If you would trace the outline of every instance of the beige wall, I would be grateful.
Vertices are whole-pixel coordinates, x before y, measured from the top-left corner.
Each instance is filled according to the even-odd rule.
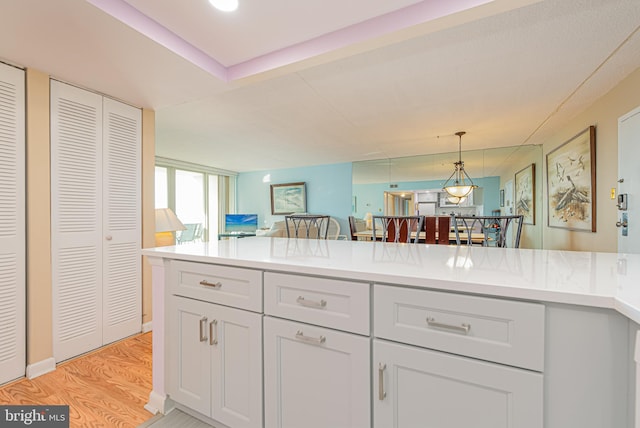
[[[53,357],[51,254],[50,191],[50,122],[50,104],[49,100],[50,82],[48,74],[32,69],[27,69],[26,117],[27,129],[26,137],[27,201],[27,365],[31,365]],[[154,247],[155,228],[154,201],[155,121],[155,113],[150,110],[143,110],[142,163],[142,214],[143,218],[142,237],[143,247]],[[143,322],[151,322],[151,275],[148,263],[144,262],[142,281]]]
[[[50,205],[49,108],[49,75],[28,68],[26,86],[26,129],[27,241],[27,365],[37,363],[53,356],[52,317],[50,215]]]
[[[142,139],[142,248],[150,248],[155,246],[155,189],[154,185],[155,177],[155,111],[144,109],[142,113],[142,130],[143,134]],[[143,257],[143,267],[142,278],[143,282],[142,303],[143,323],[151,322],[152,318],[151,287],[151,267],[145,257]]]
[[[535,211],[535,224],[532,225],[528,224],[523,225],[520,243],[520,248],[538,249],[543,248],[542,237],[543,220],[541,207],[542,203],[542,193],[541,184],[543,179],[541,162],[542,154],[542,147],[538,146],[526,148],[526,146],[520,149],[527,153],[517,157],[517,161],[510,163],[500,175],[500,189],[504,189],[506,181],[511,181],[515,184],[515,175],[524,168],[535,163],[535,203],[534,207]],[[511,215],[515,214],[515,207],[501,207],[501,215]],[[509,208],[514,208],[510,212]]]
[[[547,226],[547,209],[546,202],[543,203],[543,243],[545,249],[554,249],[588,251],[617,252],[618,231],[615,225],[618,215],[616,202],[610,198],[611,188],[617,188],[617,160],[618,118],[640,105],[640,67],[613,89],[565,126],[562,131],[543,144],[544,152],[543,166],[545,172],[541,178],[543,182],[543,201],[546,201],[546,154],[591,125],[596,125],[596,232],[573,232]]]

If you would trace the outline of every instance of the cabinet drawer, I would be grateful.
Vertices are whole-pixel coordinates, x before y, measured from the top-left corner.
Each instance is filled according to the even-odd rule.
[[[202,300],[257,312],[262,312],[262,271],[248,269],[172,260],[170,265],[169,284],[169,293]]]
[[[369,323],[369,284],[359,282],[266,272],[264,277],[265,309],[265,314],[362,334],[367,336],[370,330]]]
[[[545,308],[540,304],[519,302],[481,297],[381,285],[374,285],[374,333],[377,337],[500,363],[539,371],[543,371],[544,355],[544,330]]]

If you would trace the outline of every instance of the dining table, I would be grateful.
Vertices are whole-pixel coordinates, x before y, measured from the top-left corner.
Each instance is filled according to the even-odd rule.
[[[353,234],[359,241],[374,241],[373,231],[372,229],[366,229]],[[485,238],[484,233],[476,232],[472,232],[471,237],[472,243],[478,244],[482,244]],[[448,239],[450,244],[456,244],[456,235],[455,231],[450,231]],[[468,235],[468,232],[464,231],[459,231],[461,242],[466,243]],[[376,240],[381,241],[383,234],[383,230],[376,230]],[[418,241],[424,241],[426,236],[426,232],[422,231],[418,235]],[[412,241],[415,241],[416,233],[414,230],[411,234]],[[439,235],[436,231],[436,242],[438,242]],[[490,241],[493,239],[489,236],[486,240]]]

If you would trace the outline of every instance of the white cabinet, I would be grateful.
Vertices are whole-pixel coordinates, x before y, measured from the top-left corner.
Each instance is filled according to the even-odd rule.
[[[373,345],[374,411],[374,427],[379,428],[408,428],[418,426],[428,428],[539,428],[543,426],[543,378],[544,350],[545,307],[539,304],[383,285],[374,285],[374,333],[376,338]],[[526,367],[529,371],[512,366]]]
[[[369,336],[370,324],[369,285],[361,282],[268,272],[264,276],[264,287],[265,313],[279,317],[337,329]]]
[[[169,360],[168,393],[173,400],[219,422],[234,428],[262,428],[262,315],[206,302],[175,296],[170,298],[170,315],[168,325]]]
[[[370,284],[354,281],[267,272],[264,277],[265,315],[264,327],[265,413],[265,428],[324,428],[329,427],[352,428],[371,428],[370,407]]]
[[[265,316],[264,327],[265,407],[265,428],[325,428],[329,427],[352,428],[370,428],[370,338],[315,326]]]
[[[25,254],[25,96],[24,70],[0,63],[0,384],[24,376],[25,372]]]
[[[54,353],[55,361],[61,361],[140,331],[142,322],[141,306],[141,262],[140,258],[141,238],[141,110],[97,94],[55,81],[51,81],[51,222]]]
[[[421,290],[376,284],[374,288],[375,336],[400,342],[504,364],[538,371],[542,371],[544,366],[544,341],[545,307],[540,304],[428,290]]]
[[[543,379],[542,374],[411,346],[397,344],[376,339],[374,343],[374,428],[411,428],[419,426],[425,428],[541,428],[543,424]]]

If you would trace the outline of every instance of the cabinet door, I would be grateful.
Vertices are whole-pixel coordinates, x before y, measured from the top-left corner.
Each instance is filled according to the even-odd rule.
[[[25,94],[24,71],[4,64],[0,63],[0,327],[0,384],[25,375],[25,207]]]
[[[374,344],[374,396],[374,428],[410,428],[418,426],[425,428],[539,428],[543,426],[543,379],[542,374],[430,350],[387,342],[375,339]]]
[[[262,315],[246,311],[213,304],[209,304],[210,308],[207,313],[211,352],[212,418],[234,428],[258,428],[263,426],[262,405]]]
[[[265,404],[265,428],[308,428],[347,427],[370,428],[370,339],[361,336],[265,316],[264,327]]]
[[[207,315],[211,305],[205,302],[177,297],[172,297],[170,301],[167,336],[168,360],[168,379],[167,390],[171,399],[182,404],[207,416],[211,416],[211,348],[208,327],[210,321]]]

